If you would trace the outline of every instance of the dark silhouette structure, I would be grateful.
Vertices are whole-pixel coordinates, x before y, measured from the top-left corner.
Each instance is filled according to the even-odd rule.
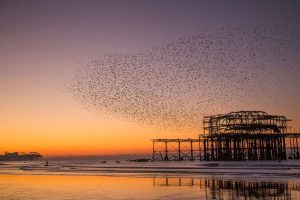
[[[43,158],[43,157],[40,153],[36,152],[25,153],[23,152],[12,152],[14,153],[5,152],[5,154],[4,155],[0,155],[0,161],[28,161],[39,160]]]
[[[240,111],[226,114],[213,115],[204,117],[203,124],[204,133],[197,139],[153,139],[153,160],[240,160],[273,160],[300,159],[298,140],[300,133],[288,133],[288,124],[289,120],[284,116],[274,115],[270,115],[262,111]]]

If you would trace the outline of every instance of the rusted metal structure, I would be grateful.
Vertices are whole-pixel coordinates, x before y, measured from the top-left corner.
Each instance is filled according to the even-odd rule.
[[[242,111],[238,112],[234,112],[222,115],[205,116],[203,121],[204,135],[204,160],[269,160],[286,159],[285,135],[287,132],[287,119],[283,116],[269,115],[265,112],[259,111]]]
[[[288,125],[289,120],[284,116],[274,115],[270,115],[262,111],[241,111],[225,114],[214,115],[204,117],[203,124],[203,129],[204,133],[197,139],[153,139],[153,160],[283,160],[288,158],[293,159],[300,159],[298,140],[300,134],[296,133],[288,133],[289,126]]]
[[[160,161],[165,160],[163,161],[174,160],[200,160],[201,158],[201,144],[199,139],[193,139],[190,138],[186,139],[154,139],[152,140],[153,144],[153,153],[152,160],[156,161]]]

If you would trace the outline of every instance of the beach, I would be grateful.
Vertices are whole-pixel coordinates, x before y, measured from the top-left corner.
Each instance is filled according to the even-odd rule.
[[[82,161],[78,160],[66,161],[58,160],[60,161],[49,161],[49,165],[45,166],[45,161],[19,162],[2,162],[0,166],[0,199],[9,199],[13,200],[26,199],[51,199],[55,200],[66,199],[263,199],[267,198],[278,199],[296,199],[300,198],[300,161],[272,161],[250,162],[243,161],[239,162],[205,162],[198,161],[176,162],[145,162],[145,163],[122,161],[118,163],[114,161],[109,161],[102,163],[97,160],[89,160]]]

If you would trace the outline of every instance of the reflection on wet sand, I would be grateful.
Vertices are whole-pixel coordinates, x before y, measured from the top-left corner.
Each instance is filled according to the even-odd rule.
[[[205,197],[208,199],[271,199],[278,200],[276,199],[285,200],[294,199],[292,192],[300,192],[300,184],[289,184],[286,182],[274,182],[252,181],[230,180],[208,179],[181,178],[165,177],[154,177],[153,180],[153,186],[170,187],[174,186],[181,187],[199,187],[200,189],[205,191]]]
[[[269,178],[267,183],[260,179],[253,179],[235,178],[235,180],[217,179],[209,176],[201,177],[181,177],[171,177],[162,175],[158,178],[153,176],[114,176],[70,175],[28,175],[0,174],[0,199],[19,200],[41,200],[45,199],[54,200],[78,200],[87,199],[91,200],[108,199],[106,200],[145,199],[158,200],[162,199],[166,200],[181,199],[187,200],[202,199],[215,199],[219,200],[228,199],[271,199],[276,200],[280,199],[284,200],[289,199],[300,199],[300,183],[298,179],[275,179]]]

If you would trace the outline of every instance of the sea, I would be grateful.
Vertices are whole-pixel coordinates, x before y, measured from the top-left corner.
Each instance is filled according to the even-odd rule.
[[[59,159],[57,160],[29,161],[0,162],[0,199],[11,200],[39,200],[43,199],[56,200],[106,199],[111,200],[118,199],[122,200],[137,199],[147,199],[151,200],[164,199],[237,199],[283,199],[300,199],[300,161],[296,160],[282,161],[230,161],[226,162],[204,161],[182,161],[142,162],[134,162],[127,160],[74,159],[70,160]]]

